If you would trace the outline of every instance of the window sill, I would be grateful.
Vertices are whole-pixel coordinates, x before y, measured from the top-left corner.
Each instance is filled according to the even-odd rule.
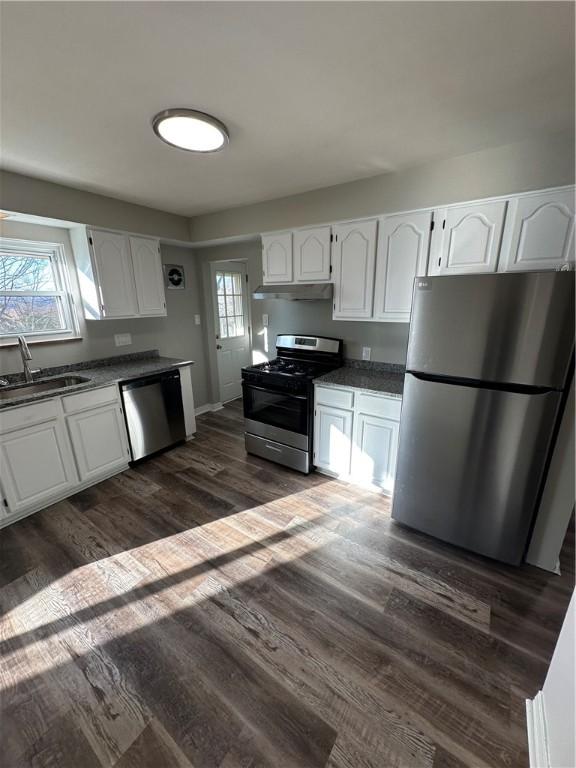
[[[35,345],[61,343],[77,341],[81,341],[83,337],[78,335],[56,336],[39,338],[29,337],[24,334],[26,341],[29,346]],[[18,340],[12,337],[7,339],[0,339],[0,348],[18,347]]]

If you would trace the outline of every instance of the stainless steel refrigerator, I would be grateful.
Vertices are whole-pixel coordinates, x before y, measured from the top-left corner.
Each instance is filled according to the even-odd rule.
[[[415,282],[400,430],[399,450],[392,511],[393,519],[448,542],[501,561],[516,564],[523,560],[573,366],[574,348],[574,272],[535,272],[528,273],[417,278]]]

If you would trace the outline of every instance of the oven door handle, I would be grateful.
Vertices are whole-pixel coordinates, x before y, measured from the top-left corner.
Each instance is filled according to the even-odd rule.
[[[309,400],[306,395],[296,395],[291,393],[264,387],[257,386],[246,382],[242,383],[245,387],[270,394],[277,394],[286,396],[295,399],[303,401]]]

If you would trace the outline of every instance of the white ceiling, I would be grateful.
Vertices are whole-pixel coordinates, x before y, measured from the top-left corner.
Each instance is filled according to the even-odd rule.
[[[2,166],[7,169],[186,215],[236,206],[366,177],[445,156],[452,156],[571,127],[574,113],[574,7],[571,2],[321,3],[158,3],[154,2],[50,3],[2,3],[1,46]],[[223,152],[203,157],[174,149],[156,139],[149,124],[156,111],[175,106],[194,107],[214,114],[228,125],[232,142]]]

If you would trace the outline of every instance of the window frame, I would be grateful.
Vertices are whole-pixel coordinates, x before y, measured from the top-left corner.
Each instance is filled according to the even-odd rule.
[[[20,334],[5,334],[0,329],[0,347],[13,345],[19,335],[23,335],[28,342],[66,341],[75,338],[80,338],[79,322],[72,290],[64,243],[35,240],[30,240],[0,236],[0,250],[6,252],[12,252],[16,255],[36,256],[50,259],[54,281],[56,285],[55,290],[43,291],[7,291],[0,289],[0,297],[45,296],[53,296],[58,297],[65,326],[62,330],[49,330],[27,331]]]
[[[244,281],[242,280],[243,272],[225,270],[216,267],[214,271],[214,277],[216,285],[216,314],[218,322],[217,332],[221,340],[232,340],[245,337],[247,332],[248,319],[245,304],[245,300]],[[234,289],[230,295],[226,290],[226,275],[231,277],[234,284],[234,275],[240,275],[240,291],[238,294]],[[235,309],[235,299],[239,297],[242,311],[242,314],[238,314],[228,315],[226,299],[231,298]],[[228,335],[228,324],[229,320],[233,320],[236,325],[238,318],[241,318],[242,324],[242,334]],[[222,275],[224,289],[221,295],[218,291],[218,276]],[[224,316],[220,315],[219,302],[221,296],[224,300],[225,312]],[[221,328],[221,320],[226,319],[226,327],[227,335],[222,337]]]

